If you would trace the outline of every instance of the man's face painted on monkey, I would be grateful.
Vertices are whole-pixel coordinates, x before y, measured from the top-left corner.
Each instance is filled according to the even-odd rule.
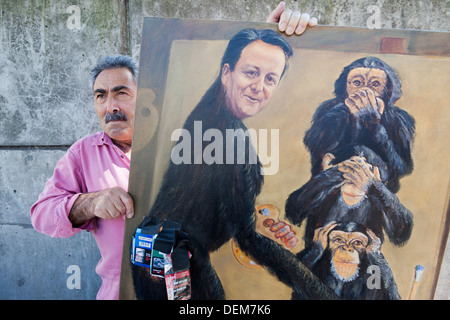
[[[283,51],[280,47],[258,40],[251,43],[244,48],[238,61],[232,72],[228,63],[223,66],[221,81],[226,91],[226,97],[229,108],[236,118],[241,120],[255,115],[261,111],[268,103],[278,85],[284,70],[286,62],[286,58]]]
[[[336,230],[332,230],[329,235],[329,248],[331,252],[331,265],[332,271],[340,280],[345,282],[354,280],[358,275],[360,260],[360,254],[364,252],[368,246],[369,240],[367,236],[359,232],[347,232]]]

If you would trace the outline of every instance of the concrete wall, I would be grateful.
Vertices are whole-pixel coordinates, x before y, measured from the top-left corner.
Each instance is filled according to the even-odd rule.
[[[100,256],[93,237],[87,231],[69,239],[52,239],[35,231],[30,224],[29,209],[38,196],[58,160],[73,142],[85,135],[99,130],[89,91],[89,70],[101,56],[117,53],[127,53],[139,58],[141,26],[144,16],[233,20],[264,21],[270,10],[278,4],[279,0],[184,0],[62,0],[0,0],[0,160],[0,299],[94,299],[101,282],[94,270]],[[299,8],[315,14],[321,24],[343,26],[397,28],[450,31],[449,2],[444,0],[354,1],[305,0],[298,3]],[[445,258],[436,298],[450,300],[450,256],[448,251]],[[72,279],[80,275],[80,287],[73,288]]]

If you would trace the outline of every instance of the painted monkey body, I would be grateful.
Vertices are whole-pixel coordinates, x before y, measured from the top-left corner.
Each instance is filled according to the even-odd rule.
[[[223,164],[184,164],[176,165],[171,163],[165,175],[161,188],[147,219],[156,218],[161,221],[165,219],[181,223],[181,229],[190,235],[189,250],[192,254],[191,263],[192,299],[225,299],[225,294],[220,281],[211,264],[209,254],[219,248],[233,237],[243,252],[250,256],[259,264],[264,266],[280,280],[310,298],[335,299],[335,295],[312,275],[310,271],[297,261],[296,256],[273,241],[257,233],[255,229],[255,200],[261,189],[263,182],[260,163],[230,164],[223,159]],[[247,129],[241,121],[234,118],[226,108],[224,92],[220,91],[212,94],[207,93],[185,122],[184,128],[193,134],[193,123],[201,120],[204,131],[212,128],[223,131],[227,129]],[[164,280],[150,276],[147,269],[132,265],[135,292],[138,299],[167,299]],[[252,146],[250,142],[245,150],[247,160],[249,150]],[[239,156],[235,141],[235,159]]]
[[[388,188],[395,193],[399,190],[399,180],[404,176],[411,173],[413,169],[413,163],[411,151],[415,133],[415,120],[404,110],[393,105],[401,96],[401,82],[391,67],[379,59],[372,57],[360,59],[345,67],[335,84],[335,92],[336,98],[323,102],[318,108],[313,116],[312,125],[305,135],[304,142],[311,154],[312,175],[318,174],[321,170],[322,157],[327,153],[339,148],[350,146],[364,145],[376,152],[387,164],[389,172]],[[375,87],[366,83],[362,79],[356,80],[350,77],[352,72],[357,68],[382,71],[386,74],[386,82],[379,85],[386,85],[381,91]],[[354,100],[362,104],[362,94],[356,95],[355,92],[361,92],[365,95],[372,95],[373,103],[376,107],[362,107],[356,111]],[[370,105],[368,96],[364,102]],[[353,87],[358,85],[362,87],[357,90]]]
[[[224,299],[225,295],[219,280],[212,267],[209,260],[209,253],[218,249],[232,237],[238,226],[247,219],[250,223],[254,208],[253,204],[263,182],[263,178],[257,165],[245,165],[207,164],[194,164],[194,159],[196,155],[192,153],[191,164],[182,164],[176,165],[171,162],[165,176],[157,198],[147,218],[155,218],[161,221],[165,219],[180,223],[183,231],[189,234],[191,240],[188,247],[192,254],[191,262],[192,294],[192,299]],[[194,121],[202,121],[202,126],[205,131],[211,128],[219,130],[245,128],[241,121],[233,119],[223,106],[217,106],[219,110],[210,110],[214,105],[201,104],[191,114],[186,121],[184,128],[194,135]],[[135,286],[138,299],[167,299],[164,282],[159,279],[150,277],[147,271],[135,267]],[[231,180],[234,185],[227,185],[227,179]],[[209,106],[206,110],[202,106]]]
[[[391,177],[388,182],[388,187],[395,192],[399,190],[399,178],[412,172],[413,166],[413,162],[411,156],[411,142],[414,134],[413,121],[411,117],[403,110],[396,107],[392,107],[385,110],[384,115],[379,123],[370,121],[357,120],[352,115],[344,103],[339,103],[329,110],[325,112],[319,109],[317,119],[306,134],[304,141],[311,153],[313,175],[318,173],[321,169],[322,158],[325,154],[339,148],[360,145],[365,145],[370,148],[379,155],[387,163]],[[322,116],[319,115],[323,112]]]
[[[379,240],[372,232],[361,225],[351,222],[345,223],[331,223],[321,228],[316,229],[314,244],[298,253],[299,259],[333,290],[340,297],[347,300],[399,300],[400,296],[391,270],[384,257],[379,251],[380,245]],[[293,293],[293,299],[304,299],[301,294]]]
[[[286,217],[293,223],[299,226],[306,220],[305,239],[305,247],[311,245],[315,228],[323,226],[332,221],[347,222],[353,222],[363,225],[371,230],[383,241],[385,232],[393,244],[402,245],[409,239],[413,226],[413,215],[406,207],[402,205],[397,196],[381,181],[373,181],[369,187],[367,193],[359,203],[353,206],[348,206],[343,200],[341,189],[344,179],[337,166],[318,173],[299,189],[290,194],[286,202],[285,211]],[[336,157],[335,162],[337,163],[355,153],[366,158],[371,165],[379,167],[383,178],[387,179],[386,167],[380,157],[366,147],[356,147],[342,150],[335,153]]]
[[[331,271],[331,266],[330,262],[332,258],[330,250],[322,254],[317,249],[311,247],[302,251],[298,255],[300,260],[306,265],[340,297],[346,300],[397,300],[401,299],[391,270],[385,259],[381,253],[360,254],[359,272],[358,276],[353,280],[345,282],[337,278]],[[375,266],[379,267],[380,285],[371,287],[367,284],[372,282],[373,275],[370,271],[369,266]],[[292,299],[304,299],[303,295],[294,293]]]
[[[395,193],[400,189],[400,178],[412,172],[413,166],[411,151],[415,133],[414,119],[405,111],[393,105],[402,96],[400,80],[390,66],[377,58],[367,57],[355,61],[345,68],[335,83],[335,98],[322,103],[314,114],[311,127],[305,134],[304,143],[311,155],[312,175],[308,182],[289,196],[285,206],[286,217],[293,223],[300,226],[306,218],[305,241],[305,250],[299,254],[299,258],[322,280],[340,296],[346,299],[399,299],[397,289],[390,269],[381,253],[361,253],[359,268],[366,268],[371,264],[378,265],[384,274],[382,291],[368,290],[366,283],[370,275],[364,274],[351,281],[344,281],[332,274],[330,270],[352,271],[356,264],[344,264],[333,265],[334,252],[330,257],[330,250],[323,250],[315,241],[315,231],[332,222],[355,223],[372,231],[382,244],[384,240],[384,231],[394,245],[403,245],[410,237],[413,225],[413,218],[411,212],[401,204]],[[331,158],[335,166],[329,166]],[[303,297],[294,293],[293,297]]]

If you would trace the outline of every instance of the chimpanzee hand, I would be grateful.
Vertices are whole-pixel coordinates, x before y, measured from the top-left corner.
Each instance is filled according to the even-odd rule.
[[[370,244],[366,247],[366,252],[367,254],[372,253],[379,253],[381,248],[381,241],[379,237],[377,237],[373,231],[369,229],[367,229],[367,234],[368,234],[371,241],[370,240]]]
[[[355,156],[350,159],[338,164],[338,170],[343,173],[343,177],[350,183],[351,183],[358,189],[367,194],[369,188],[373,183],[377,181],[381,181],[380,173],[378,167],[373,167],[371,164],[367,163],[365,157],[359,157]]]
[[[330,153],[327,153],[323,156],[322,161],[322,170],[327,170],[335,166],[330,163],[335,159],[335,156],[334,155]]]
[[[349,109],[353,116],[359,120],[368,121],[379,121],[384,111],[385,104],[384,104],[383,100],[376,96],[372,90],[368,88],[365,88],[352,92],[345,101],[345,104]]]
[[[313,241],[318,244],[319,244],[322,251],[323,251],[327,248],[328,244],[328,235],[332,230],[332,229],[338,225],[334,220],[323,227],[320,227],[315,230],[314,235]]]

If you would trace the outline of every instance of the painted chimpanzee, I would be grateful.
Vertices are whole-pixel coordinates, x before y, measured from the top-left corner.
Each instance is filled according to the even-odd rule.
[[[299,259],[307,266],[341,298],[351,300],[396,300],[400,299],[394,277],[390,268],[380,251],[381,242],[372,231],[361,225],[352,222],[342,223],[331,222],[325,226],[315,230],[313,245],[298,253]],[[301,294],[293,293],[292,299],[305,299]]]
[[[317,175],[321,170],[322,157],[333,149],[347,146],[364,145],[376,152],[387,163],[389,174],[388,187],[392,192],[397,192],[400,186],[399,179],[413,171],[413,164],[411,150],[415,132],[415,120],[404,110],[393,105],[402,95],[401,84],[400,80],[392,68],[382,60],[374,57],[366,57],[357,60],[345,67],[335,83],[335,98],[323,102],[318,108],[313,116],[312,125],[305,135],[304,142],[311,154],[312,175]]]
[[[198,154],[191,154],[188,161],[176,164],[171,161],[154,204],[146,219],[170,220],[181,224],[181,229],[191,237],[187,246],[192,255],[190,266],[192,291],[192,299],[224,299],[225,294],[220,281],[211,264],[209,254],[218,249],[232,238],[237,242],[242,251],[259,264],[265,267],[283,282],[309,298],[320,298],[329,299],[337,297],[312,274],[310,270],[299,263],[296,256],[273,241],[255,232],[255,200],[264,182],[259,159],[254,164],[249,159],[251,143],[247,138],[247,148],[238,148],[238,140],[246,137],[244,136],[236,136],[232,144],[234,151],[233,163],[229,163],[225,148],[230,142],[223,143],[224,150],[216,150],[215,159],[221,154],[224,158],[208,165],[201,160],[206,145],[203,141],[203,146]],[[293,52],[289,44],[276,32],[269,30],[244,29],[231,39],[223,56],[220,75],[203,97],[186,121],[183,129],[194,136],[194,125],[200,120],[204,131],[211,129],[220,130],[225,138],[227,129],[246,133],[247,129],[242,120],[259,112],[267,103],[285,71],[289,60]],[[135,290],[138,299],[167,299],[164,279],[151,277],[147,269],[132,265]],[[244,163],[236,161],[245,152]]]
[[[384,241],[384,230],[391,242],[396,245],[403,245],[410,237],[413,226],[413,217],[410,211],[402,205],[397,196],[386,187],[385,183],[388,179],[388,167],[379,156],[369,148],[362,146],[341,148],[325,155],[323,163],[324,170],[313,177],[299,189],[290,194],[286,202],[285,209],[286,218],[295,224],[300,226],[305,219],[307,220],[305,231],[305,247],[313,245],[314,230],[332,221],[347,222],[353,222],[363,225],[374,232],[377,237]]]

